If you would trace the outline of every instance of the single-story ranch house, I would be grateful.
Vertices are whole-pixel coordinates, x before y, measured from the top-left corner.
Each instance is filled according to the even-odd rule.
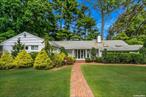
[[[96,55],[100,57],[102,56],[102,53],[104,49],[107,49],[107,51],[128,51],[133,52],[138,51],[141,47],[142,49],[142,45],[129,45],[125,42],[122,40],[107,40],[101,41],[101,37],[99,35],[98,38],[94,40],[90,41],[50,41],[50,44],[53,46],[58,47],[56,48],[64,47],[67,52],[71,55],[75,57],[76,57],[77,60],[83,60],[91,56],[90,52],[92,48],[96,48],[97,52]],[[16,43],[19,37],[21,41],[25,46],[25,50],[28,52],[39,52],[44,46],[43,39],[41,38],[26,32],[22,32],[24,33],[18,34],[18,35],[11,38],[5,41],[0,44],[1,51],[7,51],[11,52],[13,49],[13,45],[14,47],[15,41]]]

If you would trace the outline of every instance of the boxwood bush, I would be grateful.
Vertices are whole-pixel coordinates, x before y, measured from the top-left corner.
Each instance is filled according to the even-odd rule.
[[[33,62],[33,60],[30,54],[29,54],[24,50],[23,50],[19,53],[18,54],[14,60],[13,64],[14,64],[16,68],[24,68],[31,67]]]
[[[10,69],[14,67],[13,62],[13,58],[10,53],[6,52],[4,52],[1,57],[0,60],[0,69]]]
[[[53,67],[51,59],[48,57],[48,55],[45,50],[41,50],[36,57],[35,60],[33,67],[36,69],[49,69]]]

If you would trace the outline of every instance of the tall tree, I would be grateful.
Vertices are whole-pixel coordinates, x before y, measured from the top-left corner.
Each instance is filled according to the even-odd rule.
[[[36,35],[43,36],[44,34],[45,33],[54,32],[55,26],[56,26],[55,21],[55,20],[54,16],[52,12],[52,8],[48,0],[14,0],[0,0],[0,19],[0,32],[7,32],[10,28],[10,30],[14,30],[17,34],[23,32],[23,31],[27,31],[31,33],[38,34]]]
[[[101,35],[103,40],[104,34],[104,30],[105,22],[105,18],[106,16],[114,11],[122,6],[123,6],[127,3],[128,3],[129,0],[93,0],[95,1],[89,0],[83,0],[88,2],[92,5],[92,9],[93,7],[97,12],[98,14],[100,11],[101,17]]]
[[[79,29],[83,29],[79,31],[81,32],[80,35],[84,38],[82,39],[87,39],[87,37],[95,32],[97,32],[96,26],[95,28],[96,22],[93,20],[94,19],[87,16],[86,16],[80,19],[78,19],[77,24]],[[95,36],[94,39],[96,38]],[[96,36],[97,36],[97,35],[96,34]],[[88,39],[89,39],[89,38],[88,37]]]
[[[130,44],[143,44],[143,43],[146,38],[146,30],[145,32],[146,26],[146,18],[145,3],[144,4],[143,0],[136,0],[136,1],[132,3],[128,6],[126,10],[110,28],[108,38],[110,39],[119,38],[121,37],[119,37],[121,33],[123,33],[127,36],[129,37],[127,41]]]
[[[75,39],[87,39],[88,33],[93,34],[89,32],[92,32],[97,31],[95,20],[88,15],[87,13],[90,13],[86,11],[89,10],[87,9],[89,8],[84,5],[80,5],[76,0],[66,0],[66,2],[63,1],[65,0],[52,0],[53,2],[52,1],[54,12],[56,15],[57,23],[58,27],[56,35],[56,39],[58,40],[62,40],[66,39],[64,40]]]
[[[65,38],[66,36],[67,40],[72,39],[89,39],[88,36],[90,33],[90,36],[95,36],[91,34],[97,31],[96,24],[94,19],[89,15],[88,7],[82,4],[80,4],[75,0],[0,0],[0,33],[0,41],[2,41],[24,31],[27,31],[38,36],[43,37],[45,33],[49,33],[49,36],[51,36],[55,39],[60,40],[64,40]],[[86,35],[86,38],[82,37]],[[82,20],[84,22],[81,24]],[[11,31],[15,32],[14,33],[10,32]],[[7,33],[11,34],[11,36],[8,34]]]

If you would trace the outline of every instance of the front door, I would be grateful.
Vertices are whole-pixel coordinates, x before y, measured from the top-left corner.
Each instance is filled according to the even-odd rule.
[[[86,50],[84,49],[76,49],[75,51],[74,49],[74,54],[77,60],[84,60],[86,57]]]

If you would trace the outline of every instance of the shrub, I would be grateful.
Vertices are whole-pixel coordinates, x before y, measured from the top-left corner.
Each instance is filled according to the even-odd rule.
[[[136,53],[123,53],[113,52],[109,52],[111,53],[107,53],[106,58],[105,56],[103,61],[106,63],[124,63],[128,64],[129,63],[138,64],[142,63],[140,64],[144,63],[144,59],[142,54]]]
[[[64,58],[67,56],[63,53],[58,53],[60,54],[54,54],[53,58],[52,59],[54,66],[57,67],[64,65]]]
[[[13,58],[10,53],[6,52],[4,52],[0,59],[0,69],[10,69],[14,67],[13,63],[12,65],[13,59]]]
[[[85,62],[89,63],[87,62],[94,62],[90,59],[92,58],[85,58]]]
[[[65,48],[63,47],[61,47],[60,50],[60,52],[66,54],[64,55],[68,56],[68,54]]]
[[[102,62],[102,57],[96,57],[95,62],[100,63]]]
[[[48,56],[48,55],[45,50],[41,50],[38,54],[36,58],[35,57],[35,61],[33,67],[36,69],[49,69],[53,67],[52,65],[52,61],[51,60]]]
[[[131,54],[129,53],[119,53],[119,57],[118,57],[120,60],[119,64],[120,63],[130,63],[132,59]]]
[[[29,53],[31,56],[34,61],[36,57],[38,53],[38,52],[33,52]]]
[[[113,54],[108,53],[104,58],[104,62],[107,63],[114,63],[115,59],[113,55]]]
[[[91,50],[91,57],[92,61],[95,61],[96,59],[96,49],[93,47]]]
[[[69,65],[73,65],[75,61],[75,58],[71,56],[66,56],[64,60],[65,60],[65,64]]]
[[[23,50],[19,53],[18,54],[13,63],[17,68],[22,68],[31,67],[32,65],[33,60],[30,54],[29,54],[24,50]]]
[[[135,54],[137,53],[133,54],[135,53],[131,54],[132,59],[131,63],[136,64],[143,64],[144,62],[143,55],[141,54]]]

